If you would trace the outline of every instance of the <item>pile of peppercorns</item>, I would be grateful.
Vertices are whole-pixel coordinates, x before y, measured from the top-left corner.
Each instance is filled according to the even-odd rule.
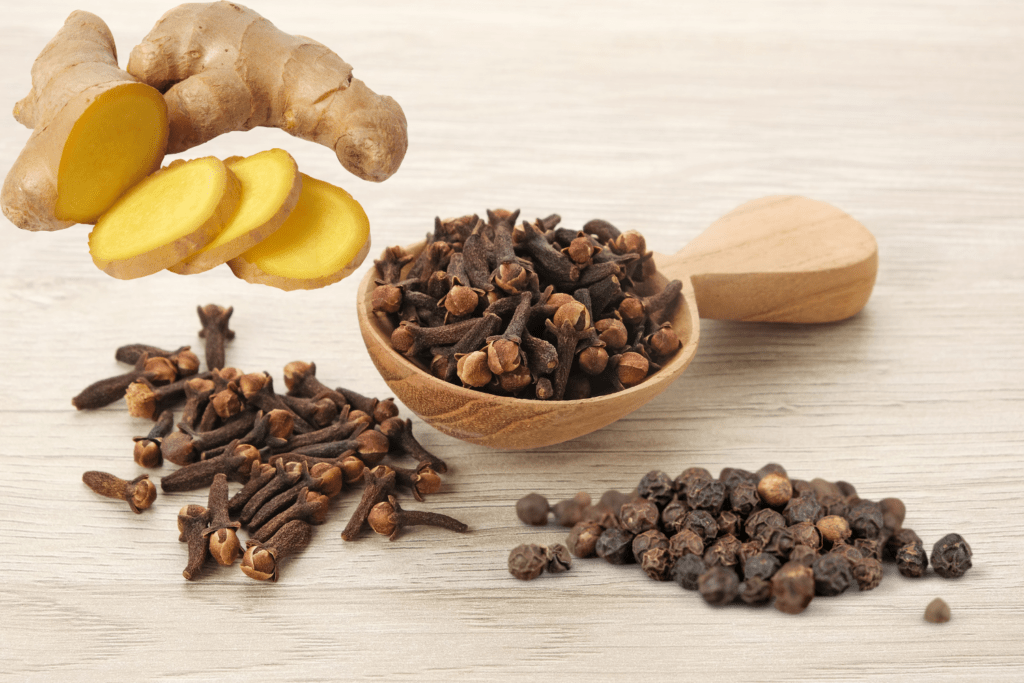
[[[910,577],[923,576],[930,562],[922,541],[912,529],[902,527],[907,510],[898,498],[886,498],[876,502],[860,498],[851,483],[792,479],[781,465],[770,463],[756,472],[725,467],[717,479],[703,467],[690,467],[674,479],[659,469],[645,474],[631,495],[609,490],[594,504],[586,492],[551,506],[541,494],[531,493],[516,503],[517,516],[528,525],[544,526],[552,512],[556,523],[571,528],[566,544],[572,554],[581,558],[597,555],[612,564],[639,564],[650,578],[661,581],[674,580],[686,589],[698,591],[707,603],[721,607],[738,599],[755,606],[773,602],[781,612],[800,614],[815,596],[834,596],[854,587],[862,591],[876,588],[883,577],[882,560],[894,561],[901,574]],[[930,559],[934,572],[945,578],[961,577],[971,566],[971,549],[961,536],[949,533],[934,545]]]

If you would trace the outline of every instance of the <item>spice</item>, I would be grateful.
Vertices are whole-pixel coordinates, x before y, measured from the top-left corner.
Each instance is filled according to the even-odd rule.
[[[922,543],[918,542],[913,542],[905,545],[897,551],[895,559],[897,564],[898,571],[904,576],[912,578],[918,578],[924,575],[928,565],[928,557],[926,552]]]
[[[151,506],[157,495],[156,488],[149,479],[149,475],[143,474],[129,481],[119,478],[112,474],[96,471],[87,471],[82,476],[82,480],[90,489],[99,494],[107,497],[126,501],[132,511],[138,514]]]
[[[547,498],[538,493],[530,493],[518,500],[515,507],[518,518],[526,524],[534,526],[542,526],[547,525],[550,508]]]
[[[778,610],[788,614],[798,614],[805,610],[815,595],[815,582],[814,573],[811,568],[799,563],[787,562],[771,577],[772,592],[775,597],[775,605]]]
[[[739,579],[735,571],[722,566],[717,565],[710,568],[697,579],[697,590],[708,604],[718,606],[727,605],[735,600],[739,591]]]
[[[951,617],[950,609],[947,603],[940,598],[935,598],[926,608],[924,615],[925,620],[931,623],[945,623],[949,621]]]
[[[545,554],[547,561],[545,568],[548,573],[556,574],[565,572],[572,568],[572,560],[568,549],[564,544],[557,543],[545,547]]]
[[[634,557],[632,551],[632,542],[635,535],[627,530],[612,527],[605,530],[598,539],[595,548],[596,555],[612,564],[628,564],[634,562]]]
[[[213,304],[196,307],[203,328],[199,331],[199,336],[205,340],[205,357],[207,368],[213,370],[225,367],[225,343],[234,338],[235,334],[228,326],[233,311],[233,307],[223,307]]]
[[[242,571],[248,576],[256,580],[278,581],[279,564],[281,560],[302,550],[308,545],[312,535],[311,526],[302,520],[293,520],[286,524],[265,542],[249,540],[241,564]]]
[[[582,521],[574,525],[567,539],[566,544],[571,553],[577,557],[584,558],[595,556],[597,542],[605,527],[595,522],[587,521]]]
[[[402,529],[411,526],[431,526],[461,533],[465,532],[469,529],[465,524],[449,516],[432,512],[405,510],[401,508],[397,500],[393,495],[389,495],[386,501],[379,502],[372,508],[368,517],[368,521],[371,527],[376,533],[387,536],[391,540],[395,540]]]
[[[535,544],[520,544],[511,551],[508,560],[508,570],[515,578],[526,581],[534,579],[541,575],[546,567],[548,562],[546,550],[542,546]]]
[[[142,354],[131,371],[92,383],[71,400],[73,406],[79,410],[91,410],[103,407],[125,397],[125,392],[132,383],[140,379],[156,380],[156,373],[146,371],[146,365],[148,358],[147,354]]]
[[[205,532],[212,516],[208,509],[200,505],[191,504],[182,507],[178,514],[177,521],[179,533],[179,541],[187,543],[188,553],[188,561],[186,567],[183,571],[183,575],[186,580],[194,580],[200,572],[208,554],[210,537]]]
[[[679,350],[681,342],[664,320],[679,300],[683,282],[674,280],[650,296],[642,296],[634,289],[653,273],[653,262],[642,237],[632,232],[609,237],[612,231],[600,231],[600,237],[561,228],[558,215],[516,225],[519,211],[488,210],[486,222],[475,215],[446,220],[438,218],[423,250],[410,264],[404,250],[390,246],[376,263],[378,277],[371,298],[375,314],[391,332],[392,346],[435,376],[489,392],[547,400],[584,398],[636,385],[659,367],[654,359],[664,360]],[[483,336],[474,323],[492,317]]]
[[[598,556],[613,564],[638,564],[651,579],[662,581],[672,579],[688,590],[699,590],[708,604],[723,605],[739,600],[749,605],[764,605],[774,601],[779,611],[794,614],[804,611],[815,596],[836,596],[855,586],[861,592],[875,589],[884,577],[882,559],[895,559],[900,572],[914,577],[926,573],[928,559],[918,535],[902,526],[907,511],[899,500],[891,497],[877,503],[859,498],[850,483],[790,478],[781,464],[770,463],[756,472],[725,467],[717,479],[703,467],[689,467],[673,480],[661,470],[649,470],[630,495],[608,490],[598,503],[583,508],[582,519],[570,531],[566,545],[576,557]],[[970,567],[970,549],[960,536],[952,534],[936,544],[935,551],[949,567],[950,576]],[[547,499],[537,497],[536,522],[546,523]],[[522,512],[534,499],[528,495],[517,504],[517,513],[525,521],[531,518]],[[756,484],[761,483],[776,506],[767,506]],[[583,491],[577,498],[589,501]]]
[[[964,575],[971,567],[972,550],[967,543],[959,534],[952,533],[945,536],[934,544],[931,556],[931,563],[934,570],[938,575],[944,578],[958,578]]]
[[[163,459],[160,447],[162,440],[173,428],[173,412],[169,410],[164,410],[160,414],[155,424],[145,437],[134,437],[133,457],[136,463],[145,467],[158,467],[162,465]]]
[[[225,566],[231,566],[241,553],[241,544],[235,531],[241,527],[241,523],[231,521],[229,516],[228,493],[228,480],[226,474],[218,473],[210,486],[207,508],[210,514],[209,526],[201,532],[208,537],[209,552],[218,564]]]

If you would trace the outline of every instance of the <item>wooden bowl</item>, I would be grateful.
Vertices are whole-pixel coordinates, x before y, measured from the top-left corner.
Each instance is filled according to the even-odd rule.
[[[854,315],[865,305],[871,293],[877,270],[877,244],[870,232],[850,216],[826,203],[795,196],[774,196],[751,201],[726,214],[675,255],[655,254],[658,275],[646,286],[656,290],[673,278],[683,281],[681,302],[670,319],[683,345],[676,355],[642,383],[623,391],[582,400],[547,401],[496,396],[445,382],[427,373],[391,347],[389,330],[372,310],[371,299],[376,271],[371,268],[359,287],[357,310],[362,336],[375,366],[399,400],[426,422],[446,434],[475,444],[504,449],[529,449],[560,443],[599,429],[636,410],[666,389],[687,368],[697,349],[701,317],[728,320],[805,323],[833,322]]]

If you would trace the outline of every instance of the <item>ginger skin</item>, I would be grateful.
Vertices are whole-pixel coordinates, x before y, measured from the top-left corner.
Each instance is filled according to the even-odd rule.
[[[14,107],[14,117],[34,131],[6,177],[0,197],[4,214],[21,229],[50,231],[66,228],[78,222],[94,222],[123,192],[158,168],[165,152],[167,136],[166,107],[158,91],[143,84],[118,67],[114,40],[108,27],[98,16],[76,10],[42,51],[32,67],[32,91]]]
[[[167,12],[130,56],[127,72],[164,93],[170,124],[169,153],[182,152],[226,132],[249,130],[257,126],[279,127],[294,136],[332,148],[343,166],[355,175],[370,181],[383,181],[397,170],[407,149],[406,119],[400,106],[390,97],[377,95],[352,76],[352,67],[323,44],[308,38],[284,33],[263,17],[242,5],[225,2],[182,5]]]

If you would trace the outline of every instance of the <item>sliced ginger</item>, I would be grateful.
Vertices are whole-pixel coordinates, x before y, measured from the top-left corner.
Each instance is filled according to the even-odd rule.
[[[88,12],[75,11],[40,54],[32,68],[33,90],[15,106],[14,117],[34,131],[6,177],[0,197],[4,214],[17,226],[29,230],[59,230],[75,223],[94,223],[124,192],[158,168],[165,153],[169,130],[165,100],[156,89],[141,83],[117,66],[115,43],[106,23]]]
[[[369,250],[369,221],[361,206],[345,190],[302,173],[302,190],[297,204],[283,225],[269,237],[228,263],[236,276],[249,282],[268,285],[287,290],[320,288],[341,280],[361,264]]]
[[[198,251],[223,230],[235,213],[241,198],[241,183],[223,162],[213,156],[187,161],[176,161],[150,176],[127,192],[112,208],[101,216],[89,236],[90,253],[97,266],[115,278],[130,279],[145,276],[173,266]]]
[[[268,237],[281,227],[298,202],[302,187],[301,177],[294,159],[284,150],[272,149],[244,158],[235,157],[224,162],[241,183],[241,200],[235,213],[224,229],[199,251],[168,269],[179,274],[192,274],[202,272],[233,259]]]

